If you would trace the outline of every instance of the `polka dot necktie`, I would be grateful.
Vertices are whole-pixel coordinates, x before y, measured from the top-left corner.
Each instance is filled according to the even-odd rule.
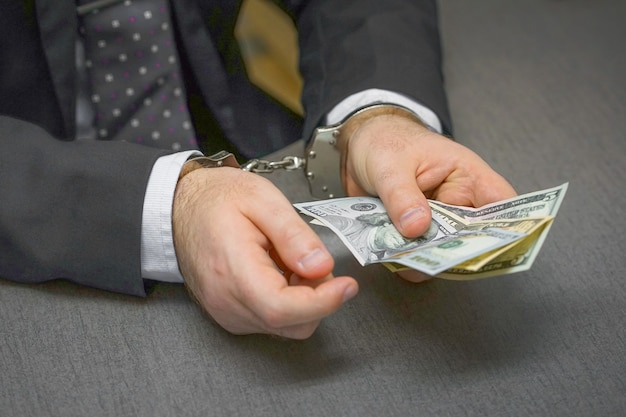
[[[90,76],[91,100],[96,111],[95,122],[98,139],[119,139],[151,146],[176,150],[198,148],[187,107],[170,16],[168,0],[127,0],[94,10],[82,16],[81,27],[86,55],[85,65]]]

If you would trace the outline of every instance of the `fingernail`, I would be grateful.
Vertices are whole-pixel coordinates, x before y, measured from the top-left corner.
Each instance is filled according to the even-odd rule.
[[[299,260],[299,265],[304,271],[313,269],[320,264],[329,260],[329,255],[324,251],[319,248],[317,248]]]
[[[356,285],[349,285],[344,291],[342,302],[344,303],[353,298],[356,296],[358,289]]]
[[[416,221],[422,218],[426,215],[426,211],[421,207],[416,207],[418,208],[413,208],[406,211],[400,218],[399,222],[402,229],[406,229],[407,228]]]

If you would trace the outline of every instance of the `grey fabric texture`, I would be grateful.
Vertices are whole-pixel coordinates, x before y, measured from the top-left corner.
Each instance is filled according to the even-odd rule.
[[[626,2],[615,0],[580,1],[445,0],[440,2],[446,80],[457,140],[477,151],[522,193],[570,182],[568,193],[539,257],[529,272],[471,282],[433,281],[417,285],[404,282],[380,266],[360,267],[335,236],[320,228],[316,228],[337,258],[336,274],[350,274],[360,279],[360,295],[323,323],[309,341],[288,341],[266,336],[233,336],[222,330],[198,310],[180,285],[157,285],[147,299],[109,293],[62,282],[26,286],[0,279],[0,416],[622,416],[626,414],[626,220],[626,81],[626,24]],[[294,202],[310,199],[302,175],[281,172],[270,177]],[[302,152],[302,143],[280,153]]]

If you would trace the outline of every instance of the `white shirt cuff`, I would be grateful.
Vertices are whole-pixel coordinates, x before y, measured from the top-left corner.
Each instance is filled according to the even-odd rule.
[[[199,151],[186,151],[160,157],[154,164],[149,179],[144,200],[141,240],[141,266],[143,278],[166,282],[183,283],[183,278],[179,270],[173,241],[172,226],[172,210],[174,195],[180,170],[189,157],[196,154],[201,155]]]
[[[408,108],[417,114],[420,118],[430,129],[439,133],[443,132],[440,120],[433,111],[421,104],[401,94],[386,90],[378,89],[369,89],[358,93],[353,94],[342,101],[329,112],[326,119],[326,124],[331,125],[339,122],[343,120],[351,113],[355,110],[362,107],[379,103],[394,103]]]

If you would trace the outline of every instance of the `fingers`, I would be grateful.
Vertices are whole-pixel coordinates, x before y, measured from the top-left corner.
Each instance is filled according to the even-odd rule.
[[[219,170],[197,170],[185,177],[177,195],[180,199],[175,201],[175,232],[179,265],[193,294],[213,319],[228,331],[238,334],[269,333],[292,338],[307,338],[317,327],[321,319],[331,314],[358,292],[358,284],[350,277],[333,278],[331,274],[334,262],[323,243],[301,218],[285,197],[267,180],[252,174],[224,168]]]
[[[245,292],[240,293],[240,301],[250,309],[258,319],[260,327],[267,333],[280,334],[284,336],[293,337],[284,333],[289,329],[292,331],[297,330],[297,325],[307,328],[310,323],[317,323],[337,310],[346,302],[358,294],[358,285],[355,280],[349,277],[340,277],[334,278],[330,275],[324,280],[315,280],[315,285],[300,281],[297,285],[288,285],[284,278],[275,272],[265,270],[264,276],[250,281],[250,285]],[[280,277],[280,281],[276,278]]]
[[[386,208],[390,218],[400,233],[407,237],[416,237],[427,231],[431,222],[431,211],[426,198],[418,186],[414,176],[410,174],[413,170],[403,169],[395,169],[383,175],[379,175],[374,181],[374,184],[382,201]]]
[[[358,284],[353,278],[345,277],[333,278],[331,274],[334,264],[332,257],[320,239],[301,218],[287,200],[272,198],[274,205],[271,210],[262,213],[257,210],[253,213],[248,213],[250,222],[268,239],[272,246],[269,253],[261,245],[255,248],[251,245],[251,252],[245,257],[249,260],[237,274],[241,276],[258,277],[249,280],[244,291],[239,294],[240,301],[251,309],[268,332],[276,333],[280,328],[281,334],[289,327],[291,332],[298,330],[298,324],[310,329],[310,323],[318,321],[337,310],[342,304],[356,295],[358,291]],[[280,270],[288,273],[293,270],[288,282],[274,266],[278,266]]]
[[[480,182],[474,195],[474,206],[479,207],[490,203],[515,197],[517,194],[511,184],[503,177],[498,174],[490,168],[486,175],[489,176]]]
[[[439,186],[433,189],[431,198],[450,204],[456,205],[478,207],[491,203],[511,198],[517,195],[510,183],[495,171],[483,160],[476,154],[466,148],[464,150],[463,165],[455,166],[445,178]]]
[[[358,285],[355,280],[349,277],[334,278],[331,274],[316,280],[308,280],[293,274],[287,279],[275,268],[269,254],[261,247],[248,246],[249,250],[243,252],[247,262],[241,264],[241,268],[235,268],[235,276],[241,277],[240,285],[235,288],[233,295],[239,305],[243,306],[248,311],[241,313],[249,327],[246,332],[277,334],[286,337],[299,339],[309,337],[318,326],[320,321],[340,308],[342,304],[354,297],[358,292]]]
[[[303,277],[311,279],[320,278],[330,274],[334,267],[334,260],[317,234],[306,224],[286,198],[277,190],[268,189],[267,192],[255,196],[254,205],[248,208],[245,213],[250,220],[267,238],[271,243],[273,249],[284,264],[282,269],[287,269],[294,272]]]

